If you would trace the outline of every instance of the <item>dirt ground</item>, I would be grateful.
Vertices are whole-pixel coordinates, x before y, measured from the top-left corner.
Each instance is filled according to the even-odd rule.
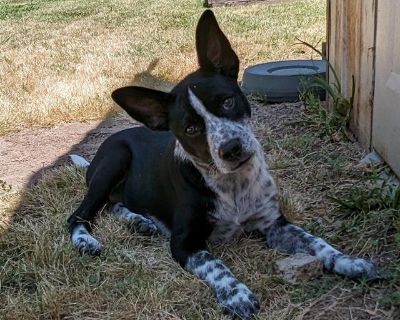
[[[80,123],[65,123],[49,128],[24,129],[15,134],[0,137],[0,180],[4,181],[13,188],[19,189],[27,185],[36,183],[45,169],[53,168],[66,162],[69,154],[78,154],[90,159],[93,157],[98,147],[102,141],[113,133],[127,128],[133,126],[133,121],[124,116],[118,116],[102,121],[95,121]]]

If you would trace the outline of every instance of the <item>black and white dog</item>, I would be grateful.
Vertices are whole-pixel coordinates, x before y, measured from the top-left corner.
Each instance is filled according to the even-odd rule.
[[[248,102],[237,84],[239,61],[228,40],[220,29],[212,12],[207,9],[199,20],[196,33],[196,41],[199,69],[185,78],[169,93],[133,86],[120,88],[112,93],[112,98],[133,118],[143,123],[146,127],[128,129],[115,134],[106,140],[99,149],[87,172],[88,191],[81,205],[68,219],[72,242],[82,254],[99,255],[102,246],[90,233],[90,225],[99,210],[107,203],[113,203],[112,212],[120,219],[126,221],[138,232],[150,234],[160,233],[169,235],[172,256],[181,266],[207,283],[215,292],[219,303],[229,312],[243,318],[249,318],[259,310],[259,301],[248,287],[239,281],[222,261],[213,257],[208,250],[207,242],[226,242],[244,232],[257,231],[262,234],[266,245],[288,253],[307,253],[320,257],[326,269],[351,278],[377,276],[376,267],[370,262],[343,254],[324,241],[289,223],[280,212],[276,186],[267,168],[262,148],[252,132],[250,121],[251,110]]]

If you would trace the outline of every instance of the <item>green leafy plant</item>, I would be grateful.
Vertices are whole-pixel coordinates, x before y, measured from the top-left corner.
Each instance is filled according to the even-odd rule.
[[[345,190],[346,197],[331,196],[331,198],[345,209],[353,213],[384,210],[389,209],[400,210],[400,188],[398,185],[388,182],[388,180],[380,178],[376,169],[373,168],[371,175],[367,177],[368,185],[358,186],[352,186],[348,189]]]
[[[327,129],[327,133],[332,134],[341,131],[349,137],[348,127],[351,117],[351,112],[353,108],[355,89],[355,80],[353,75],[352,80],[352,92],[349,98],[345,97],[342,92],[342,86],[336,71],[333,66],[328,60],[324,54],[313,45],[303,40],[297,39],[301,45],[304,45],[310,48],[319,55],[327,64],[329,70],[333,76],[333,83],[324,78],[319,76],[311,77],[303,80],[302,85],[303,92],[302,94],[303,98],[307,103],[311,112],[318,115],[318,120],[318,124],[322,124]],[[332,103],[332,108],[329,109],[322,105],[318,98],[317,92],[322,89],[331,97]],[[314,118],[314,122],[317,120]]]
[[[343,188],[338,187],[335,192],[330,198],[339,205],[340,219],[345,222],[342,224],[340,232],[356,237],[363,247],[376,252],[382,250],[382,246],[396,251],[400,246],[400,187],[388,178],[382,178],[387,174],[378,173],[377,169],[373,169],[372,173],[360,180]],[[399,280],[400,273],[395,277]]]

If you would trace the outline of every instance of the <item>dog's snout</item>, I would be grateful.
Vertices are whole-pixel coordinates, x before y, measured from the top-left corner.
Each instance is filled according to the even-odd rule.
[[[229,141],[221,145],[219,149],[219,154],[220,158],[226,161],[236,161],[240,159],[242,154],[242,146],[241,142],[239,138],[237,138]]]

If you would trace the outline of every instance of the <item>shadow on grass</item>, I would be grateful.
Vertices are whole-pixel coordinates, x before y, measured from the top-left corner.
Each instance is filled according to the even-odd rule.
[[[100,286],[104,275],[103,258],[93,261],[80,257],[75,249],[71,247],[67,230],[66,219],[78,206],[86,190],[85,181],[85,170],[70,165],[69,154],[79,154],[90,161],[94,156],[100,144],[112,134],[139,124],[124,114],[112,111],[94,127],[93,122],[80,141],[72,144],[67,150],[61,149],[57,158],[31,173],[23,187],[16,193],[12,191],[0,193],[0,206],[5,203],[6,210],[0,209],[0,319],[16,319],[41,318],[60,319],[75,312],[87,312],[81,310],[100,310],[111,300],[100,294],[90,299],[85,296],[95,295],[92,281],[96,282],[95,286]],[[129,84],[149,87],[167,91],[174,85],[156,77],[152,73],[158,62],[154,59],[146,70],[135,75]],[[99,224],[99,228],[107,229],[99,232],[107,237],[112,234],[113,238],[107,240],[107,250],[111,250],[118,243],[122,242],[131,248],[136,246],[123,228],[103,221]],[[110,278],[116,277],[112,283],[118,286],[121,265],[134,263],[129,258],[107,252],[107,263],[115,267],[115,272],[106,272]],[[142,272],[143,274],[129,278],[149,281],[155,277],[151,270],[144,272],[141,267],[137,269],[128,266],[132,273]],[[46,142],[42,140],[39,146],[42,150],[40,157],[46,160]],[[123,314],[124,306],[118,306],[111,302],[108,309],[117,308]],[[88,303],[84,308],[70,306],[70,301],[77,301],[79,305]],[[68,139],[68,131],[60,138],[65,143]],[[10,146],[18,149],[18,142]],[[102,317],[98,314],[92,314],[94,318]],[[135,306],[134,301],[125,305]],[[76,290],[72,293],[67,294],[68,290]],[[86,315],[78,313],[77,318]],[[98,219],[108,219],[101,215]],[[74,289],[82,286],[82,291]],[[146,242],[159,240],[145,240],[144,246]],[[56,275],[57,282],[51,274]],[[71,133],[70,137],[78,138]],[[117,228],[110,231],[106,228]]]
[[[30,202],[33,188],[40,188],[43,177],[48,178],[53,170],[61,169],[70,163],[69,155],[74,154],[80,155],[90,161],[94,156],[99,146],[106,138],[115,133],[125,129],[140,125],[124,113],[115,110],[111,110],[102,121],[98,122],[97,126],[89,125],[84,128],[83,132],[88,130],[80,141],[71,145],[69,149],[65,152],[60,152],[60,155],[50,163],[46,163],[46,141],[40,141],[41,144],[37,147],[42,149],[40,156],[43,162],[39,165],[35,164],[36,168],[41,168],[33,171],[23,184],[22,188],[18,188],[19,199],[17,204],[12,206],[10,214],[3,216],[0,210],[0,262],[8,260],[6,256],[2,256],[4,246],[7,242],[6,238],[13,232],[13,223],[21,217],[31,213],[35,215],[39,209],[31,206]],[[129,84],[153,88],[165,91],[170,91],[174,84],[166,81],[155,76],[152,73],[160,60],[155,59],[148,65],[147,69],[142,72],[135,74]],[[6,199],[10,190],[6,180],[0,179],[0,197]],[[63,136],[58,137],[65,144],[65,140],[68,140],[68,132]],[[18,160],[16,159],[11,159],[15,164]],[[53,129],[56,136],[57,134],[57,129]],[[51,143],[57,143],[52,138]],[[17,148],[19,147],[15,144],[11,146]],[[40,203],[45,207],[47,203]],[[75,130],[72,125],[71,130]],[[28,153],[25,158],[30,156]],[[46,191],[51,193],[51,190]],[[65,234],[67,234],[66,227]]]

